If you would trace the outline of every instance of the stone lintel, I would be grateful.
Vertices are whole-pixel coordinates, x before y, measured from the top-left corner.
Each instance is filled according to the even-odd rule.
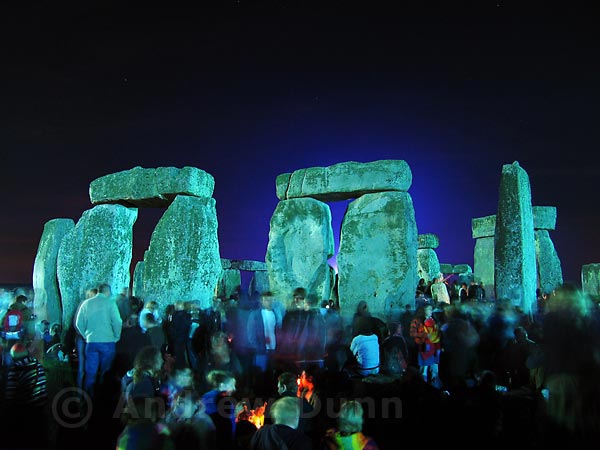
[[[138,166],[132,169],[106,175],[91,181],[89,188],[89,194],[92,204],[119,204],[129,207],[168,207],[178,195],[182,195],[211,198],[214,190],[214,177],[201,169],[187,166],[181,169],[173,167],[143,168]]]
[[[496,215],[491,215],[472,219],[472,236],[474,239],[486,237],[491,237],[495,235]]]
[[[472,273],[472,269],[470,265],[466,264],[458,264],[453,266],[453,268],[452,272],[457,274],[461,274]]]
[[[310,197],[325,202],[352,199],[370,193],[390,191],[408,191],[412,183],[412,173],[407,163],[403,160],[380,160],[367,163],[345,162],[326,167],[317,167],[302,169],[289,173],[279,175],[276,180],[276,189],[277,197],[281,200],[295,198]]]
[[[427,249],[425,248],[435,249],[439,247],[439,237],[435,234],[428,233],[430,234],[418,234],[418,249]]]
[[[221,258],[222,269],[235,269],[239,270],[256,272],[259,271],[266,271],[267,269],[266,263],[261,261],[229,259]]]
[[[449,274],[454,273],[454,266],[451,264],[440,263],[440,272],[442,272],[444,274]]]
[[[550,206],[533,206],[533,211],[534,229],[555,230],[556,224],[557,215],[557,211],[556,207]]]

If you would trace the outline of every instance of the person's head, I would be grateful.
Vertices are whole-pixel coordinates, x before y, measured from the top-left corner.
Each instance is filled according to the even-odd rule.
[[[284,372],[279,375],[277,380],[278,382],[278,390],[279,396],[286,392],[296,395],[298,390],[298,379],[297,375],[291,372]]]
[[[157,322],[155,317],[154,316],[151,312],[145,312],[143,318],[144,326],[147,328],[152,328],[158,326],[158,322]]]
[[[428,305],[424,305],[423,310],[424,316],[425,318],[429,318],[432,317],[433,311],[433,306],[430,304],[426,304]]]
[[[282,397],[274,402],[271,407],[271,416],[274,424],[281,425],[285,425],[295,429],[298,427],[301,410],[300,409],[300,405],[298,399],[293,397]]]
[[[50,322],[44,319],[44,320],[41,321],[39,327],[40,327],[40,331],[43,333],[50,330]]]
[[[519,326],[514,329],[514,335],[516,340],[519,341],[523,341],[528,339],[528,334],[525,328],[521,326]]]
[[[108,297],[111,297],[112,293],[111,287],[109,284],[105,283],[101,284],[100,284],[98,288],[98,292]]]
[[[273,302],[273,296],[272,292],[268,291],[261,293],[261,302],[262,308],[269,310],[272,310]]]
[[[352,400],[343,403],[337,420],[339,431],[346,434],[350,434],[362,431],[363,421],[363,410],[362,406],[359,402]]]
[[[313,375],[309,374],[305,371],[302,371],[302,373],[299,379],[299,386],[300,390],[305,390],[312,391],[314,388],[314,379]]]
[[[185,390],[174,394],[173,403],[171,407],[171,412],[177,419],[190,419],[196,414],[205,412],[205,408],[200,396],[195,393],[191,390]]]
[[[139,317],[137,313],[132,313],[123,324],[124,327],[134,327],[139,325]]]
[[[186,306],[184,301],[183,300],[179,300],[174,303],[173,308],[174,311],[182,311],[186,310]]]
[[[29,356],[29,352],[25,344],[21,343],[22,342],[17,342],[11,347],[10,351],[10,355],[13,360],[20,360],[25,358]]]
[[[236,387],[236,381],[235,377],[231,372],[222,370],[213,370],[208,373],[207,378],[207,382],[212,388],[230,395],[235,391]]]
[[[173,379],[176,385],[186,388],[191,388],[193,385],[193,371],[190,367],[186,368],[176,369],[173,375]]]
[[[221,353],[229,350],[228,336],[224,331],[218,330],[220,331],[216,331],[210,335],[210,351],[212,352]]]
[[[50,327],[50,334],[55,335],[60,335],[61,331],[61,324],[59,323],[53,323]]]
[[[298,308],[302,308],[303,306],[304,300],[306,297],[307,293],[305,288],[301,287],[297,287],[293,292],[293,304]]]
[[[90,288],[85,291],[85,298],[88,299],[93,297],[97,295],[98,293],[98,289],[96,288]]]
[[[161,350],[157,347],[151,345],[143,347],[139,350],[134,360],[134,380],[136,381],[142,378],[144,372],[148,372],[153,375],[157,375],[161,370],[164,363]]]
[[[368,305],[366,301],[362,300],[357,304],[356,310],[356,314],[359,315],[368,315]]]
[[[318,300],[317,296],[313,294],[310,294],[304,298],[302,306],[304,310],[308,311],[309,310],[317,307],[318,301]]]
[[[402,335],[402,326],[401,322],[397,321],[394,321],[390,322],[388,330],[390,335],[395,335],[397,336]]]
[[[158,304],[156,301],[152,300],[151,300],[146,303],[145,308],[149,310],[154,312],[155,311],[158,309]]]

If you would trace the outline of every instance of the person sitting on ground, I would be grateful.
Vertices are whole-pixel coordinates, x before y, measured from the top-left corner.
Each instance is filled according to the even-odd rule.
[[[137,397],[131,401],[130,409],[127,413],[124,418],[126,425],[117,439],[116,450],[137,450],[142,449],[165,450],[175,450],[174,443],[170,436],[168,427],[160,421],[160,406],[155,402],[147,402],[145,398],[141,397]]]
[[[389,327],[390,335],[385,338],[381,346],[381,366],[382,372],[388,375],[396,377],[402,376],[402,375],[408,366],[408,359],[409,359],[407,342],[404,337],[401,322],[392,322]]]
[[[363,409],[361,404],[357,401],[351,400],[342,404],[337,421],[338,426],[337,429],[333,428],[327,431],[323,441],[324,448],[331,450],[377,450],[378,446],[374,440],[362,433],[363,421]]]
[[[279,449],[286,448],[290,450],[311,450],[313,447],[312,441],[303,433],[297,430],[300,417],[300,406],[297,400],[291,397],[282,397],[274,402],[270,410],[273,424],[261,427],[253,436],[250,443],[250,450],[256,450]]]
[[[45,446],[47,420],[44,411],[48,402],[47,379],[44,368],[40,362],[29,354],[27,347],[22,343],[18,342],[11,347],[10,354],[14,364],[7,369],[4,391],[4,410],[5,416],[4,429],[10,431],[3,434],[3,444],[11,447],[25,444],[34,446],[40,443],[40,448]],[[30,428],[32,423],[36,423],[36,432],[32,435]],[[12,442],[11,437],[15,437],[16,441]]]
[[[220,449],[228,450],[234,446],[236,425],[235,420],[235,406],[237,402],[232,396],[236,389],[236,378],[231,372],[219,370],[213,370],[207,374],[207,382],[212,389],[202,395],[202,401],[206,408],[206,412],[212,419],[216,429],[217,448]]]
[[[363,331],[359,329],[358,333],[352,340],[350,346],[350,350],[355,359],[355,367],[347,367],[352,374],[363,376],[373,375],[379,373],[380,355],[380,349],[378,336],[372,331],[366,329]]]
[[[168,408],[165,417],[165,422],[169,428],[171,436],[175,445],[176,449],[206,449],[211,450],[216,448],[216,441],[215,426],[212,420],[206,413],[205,407],[200,398],[196,393],[191,390],[178,391],[174,396],[172,402]],[[191,369],[183,369],[185,372]]]
[[[151,399],[160,396],[160,389],[162,381],[163,356],[160,350],[156,347],[150,345],[143,348],[139,351],[135,358],[134,368],[126,374],[123,381],[125,394],[127,399],[134,399],[139,397]]]

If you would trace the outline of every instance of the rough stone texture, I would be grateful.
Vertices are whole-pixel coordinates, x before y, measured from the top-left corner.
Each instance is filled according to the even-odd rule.
[[[499,191],[499,197],[495,236],[495,267],[496,297],[508,299],[515,305],[521,307],[524,313],[528,314],[535,311],[537,306],[536,301],[537,278],[532,204],[529,178],[526,171],[516,163],[503,165]]]
[[[494,285],[494,236],[482,237],[476,239],[474,254],[474,277],[477,282],[482,282],[485,290],[487,299],[491,299],[495,298]]]
[[[475,218],[472,219],[472,237],[475,239],[487,237],[493,237],[495,233],[496,221],[496,215],[490,215],[485,217]]]
[[[536,255],[538,271],[538,284],[540,289],[544,292],[549,293],[558,287],[563,284],[562,270],[560,260],[553,243],[546,229],[535,230]]]
[[[89,193],[92,204],[115,203],[126,206],[147,207],[168,207],[177,195],[184,195],[211,198],[214,190],[214,177],[201,169],[190,167],[185,167],[181,169],[173,167],[143,168],[138,166],[132,169],[110,174],[96,179],[90,183]]]
[[[137,297],[143,299],[144,295],[143,294],[143,279],[144,261],[138,261],[135,266],[133,277],[132,295]]]
[[[581,276],[582,290],[593,298],[598,299],[600,296],[600,263],[590,263],[582,266],[581,272]]]
[[[555,230],[557,217],[557,211],[556,207],[548,206],[533,206],[534,228],[536,230],[540,229],[549,230]]]
[[[269,277],[267,271],[256,271],[250,281],[249,288],[249,292],[252,293],[256,292],[256,293],[260,294],[267,291],[270,291]]]
[[[222,258],[221,257],[221,261],[223,269],[234,269],[253,272],[258,271],[266,271],[267,267],[266,263],[261,261],[228,259]]]
[[[278,176],[276,182],[276,189],[277,197],[281,200],[305,197],[311,197],[323,201],[337,201],[355,198],[368,193],[384,191],[408,191],[412,183],[412,175],[409,165],[403,160],[379,160],[367,163],[345,162],[326,167],[316,167],[303,169],[295,171],[291,174],[283,174]]]
[[[453,273],[459,274],[468,273],[472,273],[472,268],[467,264],[458,264],[453,266],[452,274]]]
[[[312,198],[300,198],[280,201],[271,217],[269,239],[265,260],[268,269],[269,283],[272,291],[287,307],[291,299],[291,292],[298,287],[304,287],[309,294],[315,295],[320,299],[331,291],[332,281],[328,264],[328,260],[334,253],[334,243],[330,209],[328,205]]]
[[[440,263],[440,272],[444,274],[450,274],[454,273],[453,271],[454,267],[452,264]]]
[[[202,310],[211,307],[222,269],[219,251],[217,231],[218,226],[214,199],[179,195],[175,199],[158,223],[152,235],[149,247],[145,253],[142,279],[144,299],[155,299],[162,309],[177,300],[198,300]]]
[[[427,282],[433,280],[440,272],[440,265],[438,257],[435,251],[431,248],[419,248],[417,251],[417,273],[419,278],[423,278]]]
[[[38,247],[34,263],[33,274],[34,304],[34,312],[37,316],[36,321],[38,322],[45,319],[52,323],[56,322],[61,323],[62,317],[62,309],[57,276],[57,262],[59,249],[65,235],[74,229],[75,224],[72,219],[62,218],[57,218],[46,222]]]
[[[138,209],[116,205],[98,205],[84,212],[82,216],[73,229],[65,235],[59,249],[57,261],[57,272],[62,304],[62,322],[64,333],[72,328],[73,316],[79,303],[84,299],[86,290],[102,283],[110,284],[114,295],[130,285],[130,266],[132,257],[133,227],[138,215]]]
[[[418,249],[435,249],[439,247],[439,237],[435,234],[418,234]]]
[[[473,281],[474,277],[472,269],[469,264],[458,264],[453,266],[452,272],[457,275],[459,286],[461,283],[465,283],[468,285]]]
[[[368,302],[371,313],[383,319],[397,319],[407,303],[414,306],[415,290],[418,280],[416,266],[418,236],[412,200],[408,192],[384,192],[364,195],[349,204],[341,226],[340,246],[337,258],[339,283],[338,290],[341,312],[344,320],[349,320],[355,311],[359,301],[364,300]]]
[[[223,270],[222,275],[219,281],[217,295],[224,296],[228,299],[231,295],[233,293],[237,291],[241,285],[241,275],[240,270],[236,269],[228,268]]]

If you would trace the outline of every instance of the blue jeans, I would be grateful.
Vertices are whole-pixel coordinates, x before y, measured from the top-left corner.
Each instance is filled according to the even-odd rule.
[[[88,394],[92,395],[95,384],[103,381],[102,379],[106,372],[110,369],[115,357],[116,351],[116,343],[112,342],[106,342],[102,343],[94,342],[85,344],[85,366],[84,389]]]
[[[75,338],[77,357],[78,355],[78,365],[77,380],[77,384],[78,388],[83,389],[83,383],[85,368],[85,341],[83,337],[78,334]]]

